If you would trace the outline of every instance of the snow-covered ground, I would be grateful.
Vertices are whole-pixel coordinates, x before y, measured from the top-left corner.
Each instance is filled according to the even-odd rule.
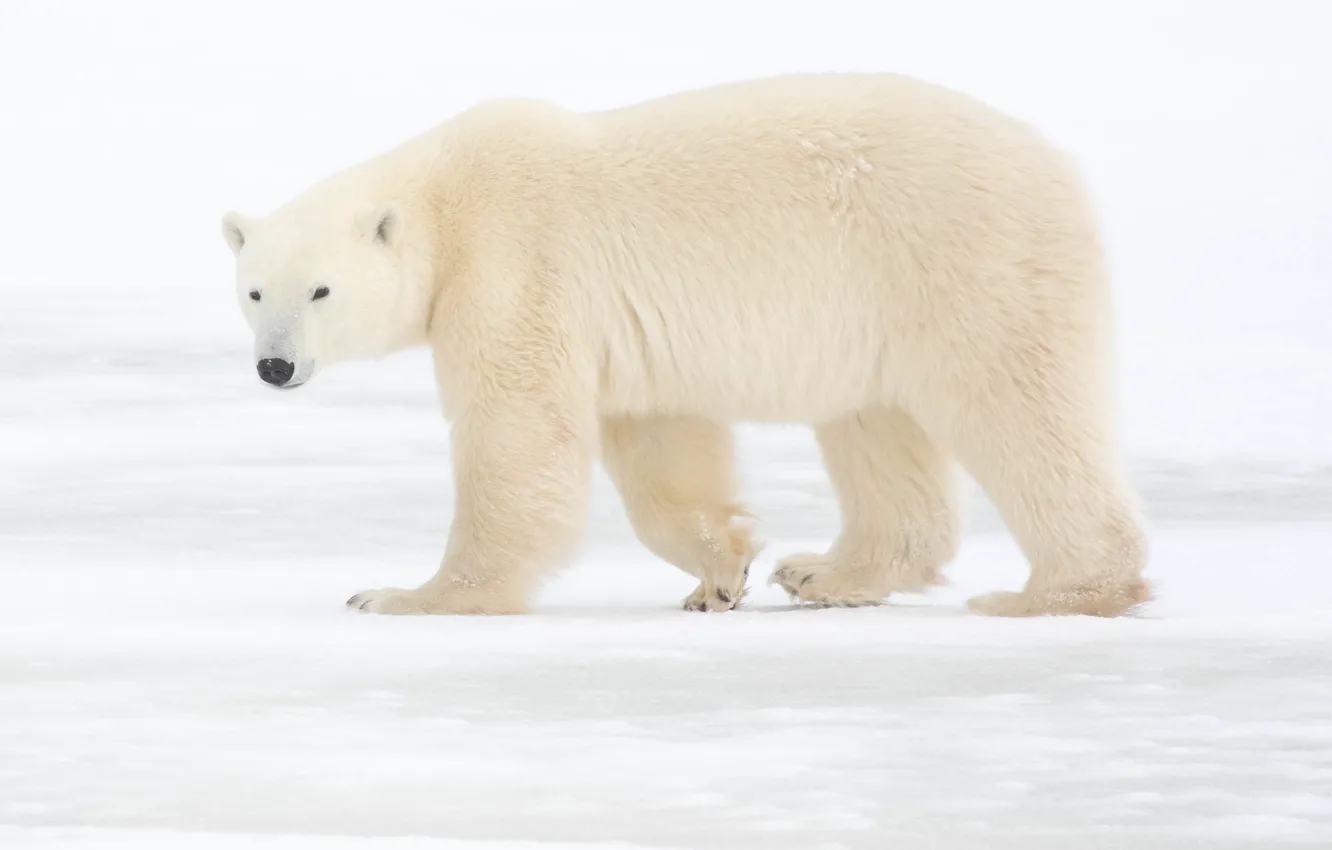
[[[0,848],[775,848],[1332,847],[1332,239],[1332,120],[1317,4],[1265,4],[1262,21],[1226,4],[927,4],[819,3],[820,14],[753,16],[753,5],[710,2],[656,16],[623,4],[297,4],[20,3],[0,4],[0,581]],[[341,607],[353,591],[428,578],[443,549],[451,508],[447,435],[422,353],[336,368],[296,393],[272,393],[255,378],[216,220],[228,206],[259,212],[305,183],[484,96],[529,93],[592,108],[715,80],[805,68],[890,68],[942,79],[1025,115],[1078,153],[1102,202],[1119,298],[1121,415],[1129,461],[1151,517],[1157,601],[1139,619],[995,621],[964,612],[966,596],[1023,582],[1023,560],[979,496],[948,588],[869,610],[799,610],[761,581],[781,553],[826,545],[838,522],[810,437],[800,428],[742,428],[744,486],[767,543],[744,610],[717,616],[677,610],[693,583],[636,546],[608,483],[599,475],[585,551],[545,589],[533,616],[501,619],[355,617]]]
[[[0,753],[0,847],[88,846],[127,835],[124,846],[196,846],[176,832],[208,833],[261,835],[271,847],[301,836],[433,836],[445,848],[469,839],[716,848],[909,847],[1261,847],[1332,844],[1332,633],[1326,568],[1329,528],[1180,529],[1157,540],[1165,598],[1153,617],[1139,621],[994,622],[964,615],[954,604],[964,590],[1018,582],[1018,561],[1003,540],[976,538],[953,574],[960,587],[924,604],[851,611],[797,611],[767,591],[739,614],[710,617],[672,610],[688,584],[637,554],[602,546],[548,593],[538,615],[512,620],[371,618],[338,610],[349,588],[416,575],[405,547],[386,547],[374,558],[340,556],[325,543],[315,558],[246,557],[227,545],[212,553],[69,552],[29,559],[0,633]]]
[[[431,574],[442,549],[450,507],[447,441],[424,358],[413,355],[328,373],[298,393],[273,393],[254,378],[242,340],[224,350],[74,349],[55,329],[2,352],[6,480],[0,494],[7,610],[0,622],[0,847],[357,846],[355,836],[434,837],[401,847],[459,847],[465,839],[714,848],[975,847],[1271,846],[1332,843],[1332,528],[1326,472],[1265,476],[1216,467],[1139,468],[1155,525],[1153,569],[1161,597],[1141,620],[997,621],[965,614],[960,602],[975,591],[1020,585],[1024,563],[981,500],[971,514],[972,530],[946,590],[871,610],[798,610],[761,582],[778,554],[827,542],[837,522],[807,434],[747,428],[742,442],[747,489],[772,544],[755,571],[755,593],[743,611],[713,616],[676,610],[693,582],[635,546],[606,479],[599,477],[587,549],[577,565],[550,585],[530,618],[374,618],[344,612],[342,600],[362,587],[413,583]]]

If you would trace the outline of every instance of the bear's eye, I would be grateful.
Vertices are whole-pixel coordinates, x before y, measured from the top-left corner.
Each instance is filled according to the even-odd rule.
[[[320,286],[315,289],[311,300],[319,300],[326,297],[331,293],[327,286]]]
[[[253,301],[260,301],[261,297],[260,291],[256,289],[257,290],[250,290],[248,294],[250,299]]]

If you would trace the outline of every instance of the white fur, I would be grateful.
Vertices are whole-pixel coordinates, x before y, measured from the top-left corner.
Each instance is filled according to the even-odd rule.
[[[826,554],[785,558],[772,575],[794,597],[817,604],[861,604],[932,585],[956,549],[959,523],[952,468],[956,460],[984,486],[1032,563],[1025,590],[974,599],[972,609],[988,614],[1122,614],[1150,596],[1141,576],[1147,548],[1135,500],[1119,468],[1109,409],[1109,301],[1096,228],[1074,169],[1026,126],[958,93],[892,75],[810,75],[726,85],[600,113],[577,114],[532,101],[502,101],[478,106],[399,147],[320,182],[264,220],[227,215],[223,229],[237,254],[238,295],[260,345],[276,337],[307,377],[335,361],[430,344],[444,410],[452,420],[458,506],[440,571],[418,589],[364,591],[348,604],[379,613],[521,613],[538,581],[574,556],[584,523],[590,467],[599,451],[644,545],[701,581],[686,607],[723,611],[738,602],[755,551],[733,481],[730,424],[737,420],[806,422],[814,426],[843,516],[844,530]],[[311,301],[316,285],[329,286],[329,298]]]

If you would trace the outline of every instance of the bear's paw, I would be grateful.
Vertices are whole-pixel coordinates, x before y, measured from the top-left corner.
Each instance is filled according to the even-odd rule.
[[[1152,600],[1153,594],[1150,584],[1137,576],[1123,579],[1086,580],[1069,586],[1026,589],[1020,592],[1002,591],[974,597],[968,600],[967,607],[975,613],[988,616],[1015,617],[1074,615],[1106,617],[1132,616],[1138,613],[1141,607]]]
[[[881,604],[887,593],[873,582],[864,568],[841,563],[826,555],[808,554],[796,554],[781,559],[769,579],[769,584],[777,584],[795,601],[818,607],[857,607]]]
[[[525,606],[520,602],[515,602],[505,595],[454,589],[443,590],[427,586],[415,590],[384,588],[361,591],[347,600],[346,607],[357,612],[398,615],[425,614],[487,615],[525,613]]]
[[[707,581],[702,582],[682,603],[685,611],[716,612],[730,611],[738,607],[740,602],[747,593],[747,588],[742,581],[738,587],[724,588]],[[744,575],[749,575],[747,566]]]

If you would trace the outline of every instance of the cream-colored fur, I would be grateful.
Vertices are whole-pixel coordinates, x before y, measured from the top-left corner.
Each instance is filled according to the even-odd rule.
[[[1025,590],[979,597],[970,607],[985,614],[1122,614],[1147,599],[1145,533],[1117,458],[1109,402],[1109,299],[1095,224],[1074,169],[1025,126],[967,97],[908,78],[889,75],[810,75],[725,85],[601,113],[577,114],[526,100],[479,105],[398,148],[320,182],[264,220],[227,215],[223,228],[237,256],[238,296],[256,335],[257,355],[295,363],[294,385],[335,361],[430,344],[445,414],[451,419],[458,503],[441,568],[420,588],[362,591],[348,604],[382,614],[523,612],[538,581],[573,557],[584,525],[590,467],[599,453],[645,546],[701,581],[685,607],[724,611],[739,601],[756,547],[736,498],[729,426],[737,420],[806,422],[814,426],[843,517],[843,531],[827,553],[782,559],[771,578],[799,600],[826,605],[860,605],[933,584],[957,547],[959,522],[952,467],[959,462],[987,491],[1031,562]]]

